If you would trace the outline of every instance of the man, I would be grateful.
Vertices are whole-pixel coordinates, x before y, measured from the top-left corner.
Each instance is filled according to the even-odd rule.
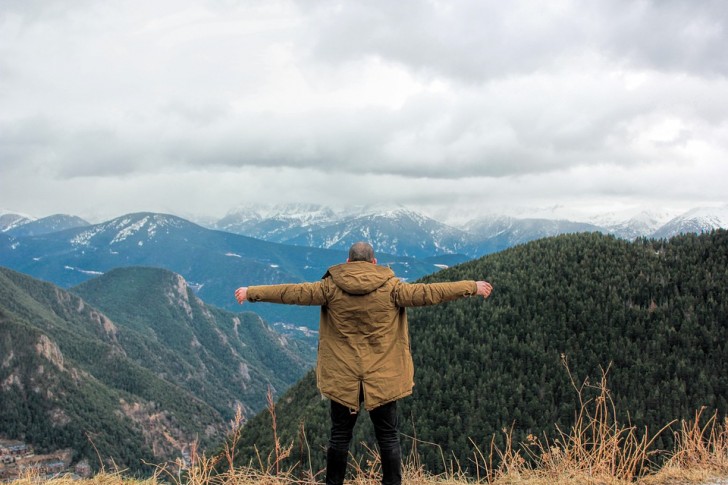
[[[493,287],[485,281],[463,281],[447,283],[407,284],[397,279],[391,269],[378,265],[372,247],[363,241],[351,246],[347,263],[332,266],[319,282],[309,283],[243,287],[237,289],[235,295],[238,302],[248,301],[321,306],[317,368],[317,385],[323,395],[330,399],[331,431],[327,456],[326,485],[342,485],[344,480],[350,443],[361,403],[370,414],[380,451],[384,485],[401,484],[401,453],[398,433],[397,400],[412,394],[414,369],[410,351],[406,307],[431,305],[474,295],[489,296]]]

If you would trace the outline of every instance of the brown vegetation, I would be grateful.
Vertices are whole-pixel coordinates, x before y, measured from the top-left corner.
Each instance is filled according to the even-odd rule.
[[[474,446],[473,461],[477,465],[475,476],[465,475],[457,464],[450,464],[448,473],[431,475],[417,462],[416,445],[404,466],[403,482],[414,485],[466,485],[474,483],[492,485],[621,485],[632,484],[653,485],[728,484],[728,416],[720,422],[717,412],[707,418],[704,409],[698,410],[693,420],[677,423],[670,423],[650,436],[646,429],[642,435],[635,427],[619,423],[616,419],[616,411],[607,386],[607,371],[603,371],[599,384],[592,385],[587,381],[579,385],[571,378],[581,403],[574,423],[569,430],[558,429],[555,441],[530,435],[525,443],[513,443],[510,430],[504,429],[506,446],[498,449],[493,439],[487,452]],[[236,445],[243,430],[242,412],[238,412],[231,425],[230,438],[222,453],[212,456],[200,455],[193,448],[189,463],[181,462],[157,466],[153,477],[142,481],[126,477],[121,472],[111,473],[103,472],[88,480],[73,481],[69,478],[48,479],[44,485],[157,485],[163,483],[178,485],[268,485],[312,484],[323,482],[323,471],[303,470],[297,465],[285,469],[282,464],[290,457],[292,446],[280,443],[277,436],[275,404],[269,391],[267,408],[272,417],[275,448],[268,457],[258,456],[257,466],[233,467]],[[352,477],[346,482],[354,485],[376,485],[380,480],[380,462],[376,451],[372,449],[364,464],[351,460]],[[676,445],[674,450],[656,450],[652,446],[656,437],[665,432],[674,432]],[[37,477],[27,476],[15,481],[11,485],[38,485]],[[595,389],[598,397],[588,400],[581,400],[586,388]],[[657,456],[663,458],[660,465],[655,464]]]

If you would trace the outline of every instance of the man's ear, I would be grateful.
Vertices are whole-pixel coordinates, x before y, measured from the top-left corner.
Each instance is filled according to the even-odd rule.
[[[349,258],[347,258],[346,261],[347,263],[350,262]]]
[[[377,260],[378,259],[374,258],[372,259],[372,263],[376,265],[377,264]]]

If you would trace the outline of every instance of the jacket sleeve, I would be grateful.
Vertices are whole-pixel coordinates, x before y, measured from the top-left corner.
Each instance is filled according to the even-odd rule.
[[[475,281],[466,281],[423,284],[410,284],[399,282],[395,289],[395,305],[402,307],[407,307],[433,305],[454,300],[465,297],[475,295],[477,291],[477,286]]]
[[[247,294],[247,300],[251,302],[266,302],[296,305],[324,305],[326,300],[322,282],[314,282],[312,283],[288,284],[272,285],[252,286],[248,287]]]

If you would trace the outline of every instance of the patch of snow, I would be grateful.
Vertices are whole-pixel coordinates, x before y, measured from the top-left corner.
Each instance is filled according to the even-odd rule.
[[[187,282],[187,286],[197,293],[198,292],[204,287],[204,283],[197,283],[189,281]]]
[[[90,246],[90,240],[100,232],[103,230],[103,227],[97,226],[96,228],[83,231],[78,234],[70,241],[72,245],[77,246]]]
[[[75,271],[85,274],[94,275],[103,275],[104,273],[102,272],[89,270],[85,270],[78,268],[66,265],[65,267],[64,265],[64,269]]]
[[[109,244],[114,244],[125,240],[143,228],[148,221],[150,217],[145,217],[132,224],[128,225],[118,232],[116,236],[112,240]],[[125,219],[126,224],[129,224],[130,220],[129,219]]]

